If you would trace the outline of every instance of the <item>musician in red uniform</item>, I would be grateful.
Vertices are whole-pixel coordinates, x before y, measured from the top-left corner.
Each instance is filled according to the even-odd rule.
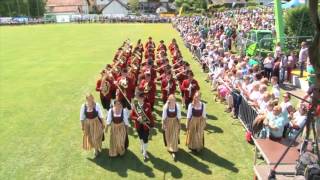
[[[169,50],[171,55],[173,55],[174,51],[179,49],[177,42],[176,44],[176,39],[172,39],[172,40],[169,46]]]
[[[145,48],[146,50],[150,49],[154,51],[156,47],[154,41],[153,43],[152,37],[149,37],[147,43],[146,41]]]
[[[117,86],[116,95],[118,100],[123,104],[123,108],[128,108],[126,109],[131,110],[131,98],[134,96],[131,94],[134,94],[134,86],[132,80],[127,75],[127,69],[122,69],[121,74],[120,78],[119,76],[115,83]],[[120,88],[122,89],[119,89]]]
[[[98,80],[96,84],[96,91],[100,92],[100,97],[101,103],[104,109],[108,111],[109,110],[111,105],[111,101],[113,97],[114,91],[116,90],[115,85],[114,85],[112,76],[109,72],[104,70],[104,71],[101,72],[101,79]]]
[[[152,80],[151,79],[151,73],[150,71],[146,71],[145,74],[145,79],[142,80],[139,85],[139,90],[140,92],[144,92],[145,96],[145,101],[151,105],[152,108],[152,110],[155,102],[156,90],[156,85],[154,81]]]
[[[154,127],[154,119],[152,115],[151,105],[150,104],[145,102],[144,99],[144,93],[139,93],[137,97],[137,102],[133,103],[132,105],[133,111],[132,111],[130,116],[132,121],[134,121],[134,124],[140,139],[141,147],[141,151],[143,155],[144,161],[145,161],[149,158],[147,153],[148,141],[149,134],[152,127]]]
[[[146,65],[142,67],[141,72],[139,79],[139,81],[143,80],[145,78],[145,74],[147,71],[151,72],[151,80],[154,81],[156,79],[157,75],[157,73],[154,67],[153,62],[152,60],[148,60],[146,64],[144,64]]]
[[[145,59],[150,59],[155,60],[155,54],[153,49],[147,49],[145,53]]]
[[[200,88],[197,81],[195,80],[193,76],[194,76],[193,72],[189,71],[188,74],[188,79],[186,79],[182,82],[181,89],[182,93],[183,91],[184,97],[185,107],[187,110],[188,106],[192,100],[195,93],[200,90]]]
[[[174,96],[176,89],[176,83],[171,73],[168,73],[166,77],[166,78],[163,79],[161,83],[162,100],[164,104],[166,103],[169,96],[169,95],[173,94]]]
[[[165,45],[163,40],[161,40],[159,45],[158,46],[157,51],[159,51],[157,52],[162,51],[166,52],[167,50],[167,49],[166,45]]]

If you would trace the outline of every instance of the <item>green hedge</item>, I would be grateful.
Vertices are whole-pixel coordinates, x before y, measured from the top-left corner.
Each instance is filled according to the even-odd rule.
[[[308,8],[305,6],[300,6],[302,7],[298,7],[290,9],[286,12],[284,17],[285,21],[285,31],[287,35],[292,36],[313,36],[315,31],[315,29],[310,19],[309,12]]]

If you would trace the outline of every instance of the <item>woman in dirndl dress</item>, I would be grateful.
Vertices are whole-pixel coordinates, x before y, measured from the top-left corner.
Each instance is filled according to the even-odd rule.
[[[115,157],[119,155],[122,156],[125,152],[129,144],[127,130],[130,125],[128,121],[128,114],[127,109],[122,108],[122,104],[119,100],[115,100],[115,102],[114,107],[109,110],[108,113],[106,120],[107,128],[106,126],[106,131],[108,131],[109,127],[111,127],[110,136],[110,141],[109,156],[111,157]]]
[[[192,103],[190,103],[188,107],[187,118],[186,129],[187,127],[187,133],[186,144],[190,150],[198,152],[203,149],[204,145],[204,130],[206,126],[206,107],[204,103],[200,101],[201,99],[201,95],[199,91],[197,91],[194,96]]]
[[[176,159],[175,153],[179,150],[178,149],[179,138],[180,126],[181,112],[179,104],[176,101],[175,97],[172,93],[168,98],[167,103],[165,104],[163,108],[162,119],[162,128],[164,131],[164,142],[166,146],[168,151],[172,156],[175,161]]]
[[[99,152],[101,152],[101,149],[104,132],[103,116],[102,109],[99,103],[96,103],[92,94],[87,94],[86,97],[86,103],[84,103],[81,107],[80,114],[80,118],[82,127],[83,135],[83,149],[87,150],[91,150],[93,147],[95,156],[98,156]]]

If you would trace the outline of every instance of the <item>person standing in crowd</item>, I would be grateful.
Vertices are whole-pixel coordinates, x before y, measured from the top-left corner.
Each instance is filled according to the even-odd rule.
[[[204,148],[204,130],[206,126],[206,108],[205,104],[201,101],[201,95],[199,91],[198,91],[194,94],[193,101],[188,106],[187,117],[187,121],[186,125],[187,133],[186,144],[187,146],[190,150],[198,152]]]
[[[287,81],[290,82],[292,81],[292,71],[295,67],[296,59],[294,51],[291,51],[289,56],[288,57],[287,72]]]
[[[271,54],[270,52],[264,60],[263,64],[265,76],[267,78],[270,80],[272,72],[273,65],[273,61],[274,61]]]
[[[280,98],[280,88],[278,82],[278,78],[274,76],[271,78],[272,92],[273,98],[278,99]]]
[[[192,100],[194,95],[195,95],[196,91],[199,91],[200,89],[199,85],[198,84],[197,80],[194,79],[194,75],[193,72],[189,71],[188,74],[188,79],[186,79],[182,82],[181,89],[181,90],[183,94],[185,104],[185,108],[188,109],[188,107]]]
[[[132,104],[133,109],[131,112],[131,120],[134,121],[135,127],[137,131],[140,140],[141,146],[141,153],[142,151],[144,161],[147,161],[149,158],[147,151],[149,136],[151,128],[153,128],[154,124],[154,119],[152,114],[151,105],[148,103],[146,103],[144,97],[144,93],[139,93],[137,97],[137,102]]]
[[[308,53],[308,48],[306,42],[302,42],[301,44],[301,48],[299,54],[299,59],[300,73],[300,77],[303,77],[303,72],[305,69],[305,63],[306,63],[309,56]]]
[[[92,94],[91,95],[90,93],[86,95],[86,102],[81,106],[80,113],[80,117],[81,125],[83,133],[83,149],[86,150],[91,150],[93,147],[95,158],[101,152],[102,142],[104,135],[104,128],[105,126],[103,122],[103,113],[99,103],[96,103]]]
[[[282,83],[286,80],[285,78],[285,74],[287,73],[285,73],[287,69],[288,65],[288,61],[287,56],[283,53],[281,53],[280,56],[280,77],[279,75],[280,79],[280,83]]]
[[[280,106],[275,106],[273,109],[273,113],[268,115],[267,119],[265,120],[264,124],[267,128],[270,134],[269,135],[270,140],[279,141],[282,139],[283,135],[284,128],[286,124],[284,118],[282,114],[282,110]]]
[[[164,132],[164,141],[166,146],[169,153],[171,153],[173,159],[176,160],[176,153],[178,150],[179,138],[179,134],[181,127],[180,123],[181,117],[181,112],[179,104],[176,101],[175,97],[172,93],[168,98],[168,102],[164,105],[162,115],[162,128]]]
[[[307,67],[307,71],[308,75],[307,79],[309,87],[315,84],[316,80],[316,74],[315,70],[313,66],[310,62],[310,60],[308,60]]]
[[[121,156],[124,155],[125,151],[127,148],[129,144],[128,135],[128,129],[130,125],[128,121],[128,114],[127,109],[124,109],[120,101],[119,100],[115,100],[114,107],[109,110],[107,115],[106,122],[107,126],[106,127],[106,133],[108,130],[110,126],[111,128],[110,137],[110,141],[109,156],[111,157],[115,157],[119,155]]]
[[[276,76],[278,80],[278,83],[280,83],[280,65],[281,61],[280,57],[279,57],[275,59],[273,66],[272,72],[272,76]]]

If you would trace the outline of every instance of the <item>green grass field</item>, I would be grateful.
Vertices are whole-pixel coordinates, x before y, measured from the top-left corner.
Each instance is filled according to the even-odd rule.
[[[123,178],[136,179],[228,179],[251,179],[253,175],[253,146],[248,145],[245,141],[243,128],[239,123],[233,125],[229,114],[225,113],[223,105],[214,103],[212,94],[209,90],[209,85],[204,82],[206,76],[201,71],[199,65],[192,60],[192,56],[184,46],[177,32],[168,24],[88,24],[80,25],[71,24],[67,25],[50,25],[7,27],[0,27],[0,115],[1,119],[0,132],[0,179],[119,179]],[[79,115],[80,106],[84,101],[85,92],[91,91],[98,97],[94,89],[100,71],[104,65],[112,60],[115,51],[125,39],[130,38],[134,44],[139,37],[145,41],[151,35],[157,43],[162,39],[167,43],[173,38],[177,38],[185,59],[192,63],[192,68],[200,84],[204,99],[207,103],[208,123],[205,135],[205,150],[198,155],[190,154],[185,145],[185,131],[181,131],[181,138],[180,150],[177,156],[178,162],[172,161],[163,144],[159,115],[157,115],[157,127],[149,147],[150,159],[147,163],[143,163],[136,132],[130,135],[130,143],[129,150],[124,157],[110,159],[107,155],[108,140],[103,143],[104,153],[98,158],[93,160],[93,153],[82,151],[82,132],[80,128]],[[158,103],[154,113],[159,114],[162,108],[162,103]]]

